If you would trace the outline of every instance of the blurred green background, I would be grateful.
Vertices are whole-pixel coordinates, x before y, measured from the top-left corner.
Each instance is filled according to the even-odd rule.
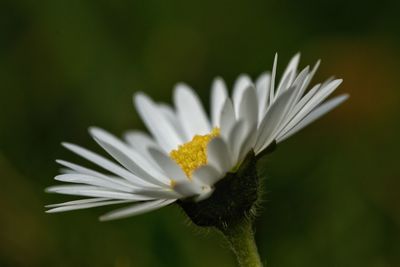
[[[101,152],[87,134],[87,127],[94,125],[105,128],[118,135],[128,129],[144,127],[133,108],[131,97],[134,92],[143,90],[157,100],[170,102],[173,84],[182,80],[196,88],[204,103],[208,102],[210,83],[219,74],[231,86],[238,74],[245,72],[255,78],[263,71],[271,69],[274,53],[279,52],[279,74],[296,51],[302,51],[301,68],[322,58],[322,65],[314,81],[318,82],[332,75],[343,78],[344,82],[338,91],[351,93],[351,99],[328,115],[279,146],[278,150],[259,165],[267,173],[264,211],[257,221],[257,240],[262,258],[268,260],[268,266],[400,266],[400,190],[399,143],[400,86],[398,82],[400,47],[399,1],[392,0],[370,1],[349,1],[287,0],[234,2],[230,1],[164,1],[0,0],[0,9],[0,266],[166,266],[235,266],[233,256],[219,235],[189,226],[182,212],[174,206],[133,218],[104,223],[96,221],[99,215],[114,208],[110,207],[49,215],[44,213],[44,205],[74,199],[66,196],[44,194],[44,188],[55,183],[52,179],[59,171],[54,159],[60,158],[80,163],[86,163],[60,146],[60,141],[70,141]]]

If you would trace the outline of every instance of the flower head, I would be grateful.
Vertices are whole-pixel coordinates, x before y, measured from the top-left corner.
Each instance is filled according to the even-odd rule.
[[[139,131],[130,131],[125,136],[124,141],[99,128],[90,128],[90,133],[98,144],[112,156],[117,163],[76,145],[63,143],[66,148],[103,168],[107,173],[99,172],[62,160],[56,161],[65,167],[64,173],[55,177],[56,180],[75,184],[48,187],[47,192],[84,196],[89,198],[49,206],[48,212],[59,212],[115,204],[136,202],[132,205],[106,214],[100,218],[106,220],[120,218],[135,215],[163,207],[176,201],[183,202],[200,203],[213,195],[219,182],[240,168],[247,155],[260,156],[272,145],[288,138],[347,99],[348,95],[341,95],[323,102],[343,81],[339,79],[331,79],[307,89],[318,67],[319,61],[311,70],[308,66],[298,73],[299,53],[291,59],[278,84],[275,79],[277,60],[275,56],[272,73],[264,73],[254,82],[246,75],[239,76],[233,87],[233,92],[231,98],[223,80],[217,77],[212,85],[210,119],[207,115],[196,93],[186,84],[177,84],[174,93],[174,106],[154,102],[143,93],[135,94],[134,101],[138,112],[152,135]]]

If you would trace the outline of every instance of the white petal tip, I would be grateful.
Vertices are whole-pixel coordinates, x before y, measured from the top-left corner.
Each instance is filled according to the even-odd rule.
[[[348,94],[342,94],[340,95],[335,98],[337,102],[337,105],[339,105],[344,102],[348,100],[346,99],[349,99],[350,95]]]
[[[74,144],[67,142],[62,142],[61,145],[66,148],[69,148],[75,146]]]
[[[136,108],[137,108],[143,104],[144,103],[152,102],[151,101],[150,97],[148,97],[145,93],[141,92],[136,92],[133,96],[133,101]]]
[[[190,85],[185,84],[187,83],[181,82],[177,82],[179,83],[175,84],[174,88],[176,89],[174,90],[185,90],[190,87],[188,86]]]
[[[336,79],[335,82],[339,84],[338,85],[342,83],[343,81],[343,79]]]
[[[64,211],[63,209],[59,209],[61,208],[56,205],[58,204],[55,204],[51,205],[47,205],[44,207],[48,209],[49,210],[45,210],[45,213],[50,214],[55,213],[59,213]]]
[[[55,188],[51,187],[46,187],[48,188],[45,188],[44,192],[49,193],[54,193],[57,191],[53,189]]]
[[[139,92],[135,92],[133,95],[133,99],[142,98],[143,97],[147,97],[147,95],[140,91]]]
[[[114,219],[107,217],[109,216],[100,216],[99,219],[100,222],[104,222],[113,220]]]
[[[89,134],[94,138],[99,137],[101,135],[106,134],[106,131],[100,128],[95,126],[92,126],[88,128]]]
[[[220,76],[216,76],[213,81],[216,82],[223,82],[224,81],[222,77]]]

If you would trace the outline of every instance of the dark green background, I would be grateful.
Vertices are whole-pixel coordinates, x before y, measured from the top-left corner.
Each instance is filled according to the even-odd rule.
[[[113,222],[99,223],[96,218],[113,207],[49,215],[44,213],[43,205],[73,199],[58,195],[48,195],[43,192],[45,187],[54,184],[52,178],[59,170],[53,159],[60,158],[81,163],[86,163],[59,146],[61,141],[69,141],[100,151],[87,134],[87,127],[93,125],[103,127],[118,135],[131,128],[144,128],[132,106],[131,95],[141,89],[156,99],[170,102],[172,87],[176,82],[185,81],[193,86],[207,104],[211,80],[218,75],[224,77],[230,87],[238,74],[245,72],[254,77],[271,67],[275,51],[279,53],[279,74],[293,54],[301,50],[303,67],[321,58],[323,63],[314,82],[320,81],[332,75],[343,78],[344,82],[338,91],[351,93],[350,100],[330,114],[279,146],[277,151],[260,164],[267,174],[264,211],[257,221],[257,239],[262,257],[268,260],[268,266],[372,266],[377,267],[400,266],[400,205],[399,136],[400,86],[398,80],[400,53],[399,1],[367,1],[331,1],[305,0],[245,1],[241,3],[230,1],[164,1],[0,0],[0,266],[175,266],[234,266],[234,260],[220,236],[188,226],[185,216],[174,206],[140,216]]]

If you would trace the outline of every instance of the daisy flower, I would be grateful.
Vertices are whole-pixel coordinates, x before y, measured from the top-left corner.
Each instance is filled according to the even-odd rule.
[[[150,132],[150,134],[136,130],[126,133],[122,140],[99,128],[90,128],[90,133],[93,138],[114,160],[109,159],[76,145],[68,143],[62,143],[68,149],[105,170],[101,172],[62,160],[56,160],[65,168],[54,180],[70,183],[47,188],[48,192],[87,197],[83,199],[47,206],[51,213],[125,203],[134,203],[129,206],[115,210],[100,217],[101,221],[131,216],[157,209],[182,200],[197,203],[204,201],[212,195],[216,188],[216,184],[228,174],[238,170],[249,152],[259,157],[271,146],[283,141],[343,102],[349,97],[344,94],[323,102],[341,83],[342,79],[329,79],[308,89],[319,63],[312,68],[308,67],[299,72],[297,71],[300,55],[292,57],[278,84],[276,80],[277,56],[275,56],[272,72],[262,73],[254,83],[248,75],[240,75],[234,84],[232,95],[228,94],[227,86],[221,78],[215,78],[211,90],[210,118],[206,113],[197,94],[188,85],[181,83],[175,86],[173,97],[174,106],[155,102],[143,93],[137,93],[134,97],[134,103],[139,114]]]

